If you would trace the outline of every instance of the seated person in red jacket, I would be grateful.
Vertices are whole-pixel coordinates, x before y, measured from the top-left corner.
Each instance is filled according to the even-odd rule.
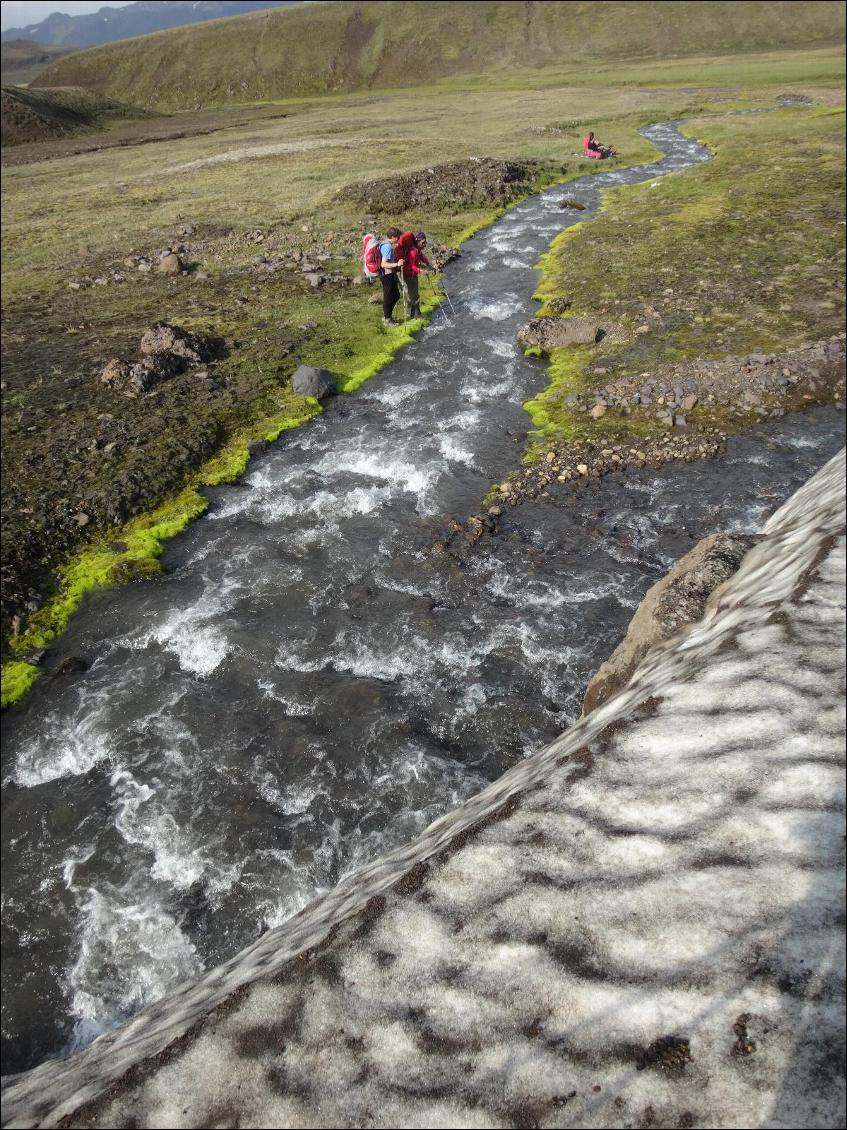
[[[616,154],[616,149],[612,146],[603,146],[596,140],[593,132],[589,132],[582,142],[583,151],[586,156],[595,159],[604,159]]]

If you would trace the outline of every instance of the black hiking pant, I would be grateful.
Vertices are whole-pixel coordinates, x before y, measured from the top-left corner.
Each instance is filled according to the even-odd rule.
[[[383,291],[383,317],[387,319],[391,319],[394,308],[400,296],[400,292],[399,283],[395,272],[385,272],[380,275]]]

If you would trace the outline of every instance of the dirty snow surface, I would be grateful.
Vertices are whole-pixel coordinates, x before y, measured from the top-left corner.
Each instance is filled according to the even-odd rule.
[[[409,845],[360,873],[201,982],[61,1065],[43,1065],[7,1090],[7,1125],[46,1125],[72,1114],[72,1125],[111,1127],[826,1127],[843,1125],[843,832],[844,455],[834,460],[770,519],[763,540],[713,601],[703,621],[650,652],[625,690]]]

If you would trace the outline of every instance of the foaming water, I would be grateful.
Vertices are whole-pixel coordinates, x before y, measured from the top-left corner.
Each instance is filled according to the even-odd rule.
[[[254,462],[241,485],[210,490],[210,513],[167,547],[166,577],[89,598],[56,650],[93,661],[85,673],[45,678],[7,719],[4,755],[5,941],[3,1032],[7,1070],[15,1071],[88,1041],[201,970],[226,958],[358,867],[414,835],[576,719],[587,680],[611,649],[646,588],[704,534],[719,529],[751,530],[840,446],[844,426],[834,409],[773,421],[730,445],[731,495],[722,464],[686,465],[563,488],[507,517],[502,532],[459,568],[430,554],[451,515],[464,518],[514,465],[529,424],[520,404],[546,385],[545,366],[520,356],[514,334],[534,309],[535,263],[557,233],[577,220],[558,209],[559,188],[525,201],[471,241],[444,279],[452,301],[399,360]],[[580,223],[597,211],[601,189],[657,176],[705,159],[705,151],[668,125],[645,131],[669,155],[654,166],[595,174],[567,187],[585,206]]]

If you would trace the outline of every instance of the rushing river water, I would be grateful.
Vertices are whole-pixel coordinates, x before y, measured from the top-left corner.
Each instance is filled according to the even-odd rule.
[[[751,529],[843,445],[843,416],[831,408],[771,422],[731,444],[726,459],[565,488],[508,516],[501,534],[477,550],[463,570],[437,562],[428,551],[447,517],[475,511],[488,487],[514,467],[529,422],[520,404],[547,383],[543,364],[521,357],[514,334],[532,312],[537,258],[561,229],[596,212],[601,188],[655,177],[708,158],[703,148],[663,124],[644,131],[668,155],[656,165],[594,174],[566,188],[588,208],[577,215],[559,210],[560,188],[532,197],[471,241],[445,278],[456,312],[439,313],[398,361],[252,464],[243,484],[213,491],[209,514],[167,547],[165,578],[89,597],[57,650],[91,660],[88,672],[41,679],[26,701],[7,715],[4,750],[4,1060],[11,1072],[82,1044],[282,921],[345,874],[413,835],[575,720],[588,679],[618,640],[646,589],[706,532]]]

